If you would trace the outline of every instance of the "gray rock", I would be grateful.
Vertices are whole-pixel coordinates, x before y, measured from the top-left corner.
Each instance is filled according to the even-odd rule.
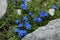
[[[38,29],[31,33],[25,36],[22,40],[60,40],[60,19],[56,19],[51,21],[45,26],[39,27]]]
[[[0,0],[0,20],[2,16],[3,17],[6,11],[7,7],[7,0]]]

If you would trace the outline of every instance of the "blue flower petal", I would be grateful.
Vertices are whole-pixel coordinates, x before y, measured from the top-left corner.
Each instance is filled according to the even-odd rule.
[[[20,29],[16,28],[15,27],[14,32],[19,32],[19,30]]]
[[[23,20],[25,21],[29,21],[28,20],[27,16],[23,16]]]
[[[42,22],[42,19],[39,17],[37,20],[37,22]]]
[[[37,17],[34,17],[33,20],[35,23],[37,21]]]
[[[48,16],[48,13],[44,12],[45,11],[40,10],[40,15],[39,13],[40,17],[42,17],[43,18]]]
[[[32,16],[32,12],[29,12],[28,15],[31,16]]]
[[[22,3],[21,5],[20,5],[23,10],[27,10],[27,5],[26,5]]]
[[[25,26],[29,25],[29,22],[24,22],[24,26]]]
[[[26,29],[31,30],[32,25],[31,27],[31,25],[27,25],[26,28]]]
[[[27,34],[26,30],[22,30],[24,36],[25,35]]]
[[[32,26],[28,23],[30,22],[24,22],[24,27],[25,25],[26,29],[30,30]]]
[[[47,17],[48,17],[49,14],[48,13],[44,13],[44,16]]]
[[[23,36],[22,32],[21,30],[18,34],[18,38],[22,38]]]
[[[23,23],[19,23],[18,26],[19,27],[23,27]]]
[[[40,10],[40,15],[39,13],[40,17],[44,18],[44,11]]]
[[[56,9],[56,5],[52,5],[52,9]]]
[[[27,34],[26,30],[20,30],[18,34],[18,38],[21,38]]]
[[[20,21],[18,19],[14,22],[18,24]]]

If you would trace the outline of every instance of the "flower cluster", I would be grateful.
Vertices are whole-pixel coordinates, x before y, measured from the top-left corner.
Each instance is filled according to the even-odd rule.
[[[27,16],[23,16],[22,18],[23,22],[22,24],[21,21],[17,19],[15,22],[16,23],[18,27],[17,28],[16,27],[14,31],[18,34],[18,38],[21,38],[27,34],[27,32],[28,31],[19,29],[24,27],[28,30],[31,30],[32,24],[31,26],[29,20]],[[42,10],[40,10],[39,15],[39,17],[34,16],[32,20],[34,21],[32,22],[38,22],[38,23],[42,22],[43,18],[48,17],[50,15],[48,13]],[[24,10],[27,10],[27,5],[24,3],[27,2],[27,0],[22,0],[23,3],[19,5],[21,6],[20,7]],[[32,17],[31,16],[33,15],[31,10],[29,13],[28,11],[28,16]],[[52,9],[56,9],[56,6],[54,5],[53,4]]]
[[[37,23],[42,22],[42,18],[48,17],[49,14],[41,10],[40,9],[39,16],[40,17],[36,17],[36,15],[33,19],[34,22],[39,22]]]
[[[40,17],[34,17],[33,20],[35,22],[39,22],[37,23],[42,22],[42,18]]]
[[[26,30],[20,30],[17,28],[16,27],[14,31],[18,34],[18,38],[21,38],[27,34]]]
[[[23,19],[24,23],[21,23],[18,19],[14,22],[16,23],[18,27],[14,29],[16,30],[14,30],[17,34],[18,32],[18,38],[21,38],[27,34],[26,30],[22,30],[20,29],[19,31],[19,28],[25,27],[27,30],[31,30],[32,25],[30,25],[28,21],[27,16],[24,16]]]

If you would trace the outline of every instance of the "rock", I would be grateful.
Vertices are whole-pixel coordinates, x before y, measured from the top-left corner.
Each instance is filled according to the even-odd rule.
[[[51,21],[45,26],[39,27],[38,29],[31,33],[25,36],[22,40],[60,40],[60,19],[56,19]]]
[[[7,7],[7,0],[0,0],[0,19],[3,17],[6,11]]]

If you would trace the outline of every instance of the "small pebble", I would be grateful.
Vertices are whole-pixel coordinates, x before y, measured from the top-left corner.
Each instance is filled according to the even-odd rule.
[[[21,10],[19,9],[17,9],[17,14],[20,15],[21,15]]]
[[[54,16],[55,12],[55,9],[49,9],[49,14],[52,16]]]

